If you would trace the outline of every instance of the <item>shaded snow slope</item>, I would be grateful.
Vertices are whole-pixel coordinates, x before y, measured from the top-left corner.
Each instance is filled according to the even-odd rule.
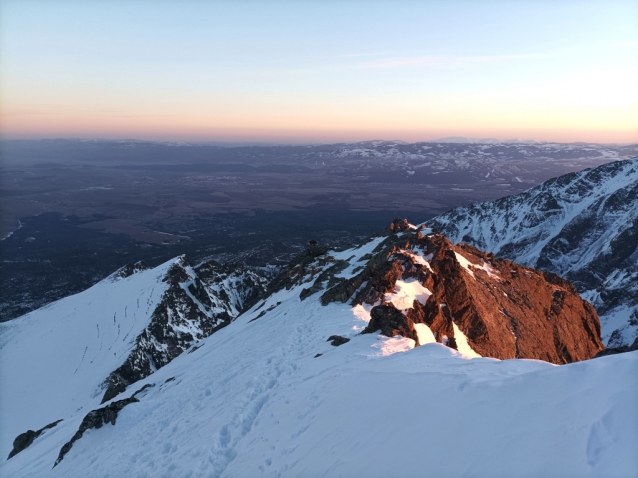
[[[429,226],[438,228],[454,242],[462,241],[525,265],[557,273],[575,284],[582,296],[593,303],[600,315],[605,342],[611,347],[633,342],[638,328],[638,157],[630,160],[615,162],[550,180],[521,194],[494,201],[454,209],[427,222]]]
[[[541,361],[471,358],[438,343],[428,343],[414,349],[415,341],[400,336],[360,335],[369,320],[363,305],[334,302],[322,306],[320,293],[312,294],[301,300],[300,295],[311,283],[309,277],[275,292],[192,349],[121,393],[115,400],[127,398],[147,384],[151,385],[119,412],[115,423],[85,431],[55,468],[51,469],[63,445],[75,434],[92,402],[83,400],[84,410],[67,409],[60,417],[65,421],[35,440],[32,446],[0,465],[0,475],[8,477],[39,476],[84,477],[89,469],[94,476],[172,476],[211,477],[275,476],[486,476],[495,477],[540,476],[551,477],[626,476],[638,470],[634,451],[637,447],[638,353],[627,353],[559,367]],[[341,270],[347,270],[362,251],[355,249],[338,253],[346,263],[338,263]],[[335,348],[326,339],[335,334],[351,340]],[[8,447],[3,433],[2,450]]]
[[[192,268],[184,255],[150,270],[140,263],[124,267],[84,292],[65,298],[12,321],[0,324],[0,381],[2,388],[0,413],[1,431],[0,454],[9,454],[13,438],[29,429],[37,430],[72,413],[83,414],[126,389],[128,385],[151,374],[200,340],[227,324],[243,310],[253,304],[264,290],[264,280],[242,267],[221,265],[211,261]]]
[[[134,345],[135,339],[147,325],[150,317],[168,285],[162,281],[173,260],[153,269],[143,271],[115,281],[112,276],[83,292],[58,301],[12,321],[0,324],[0,348],[2,394],[0,416],[2,441],[0,447],[0,456],[8,454],[11,448],[6,448],[17,435],[29,429],[36,430],[56,420],[75,412],[84,413],[101,402],[101,384],[111,372],[124,362]]]

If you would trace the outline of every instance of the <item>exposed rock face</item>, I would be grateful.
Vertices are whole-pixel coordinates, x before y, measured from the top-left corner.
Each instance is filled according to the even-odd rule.
[[[61,449],[53,467],[57,466],[71,449],[74,443],[82,437],[85,431],[89,429],[99,429],[105,424],[109,423],[115,425],[118,414],[124,407],[132,403],[139,402],[136,396],[147,388],[153,385],[147,384],[128,398],[114,402],[100,409],[93,410],[86,415],[82,421],[77,432],[74,435]]]
[[[330,259],[325,256],[330,248],[327,246],[311,246],[305,251],[293,259],[284,270],[279,273],[270,283],[268,287],[269,294],[276,292],[285,288],[288,290],[295,285],[314,280],[317,275],[321,273],[322,269]],[[301,300],[318,291],[323,288],[320,284],[321,280],[328,280],[331,274],[327,273],[322,277],[318,277],[314,285],[301,292]]]
[[[109,279],[116,280],[128,277],[138,272],[148,269],[148,266],[142,261],[138,261],[138,262],[125,265],[109,276]]]
[[[638,158],[608,164],[552,179],[520,194],[493,201],[457,208],[432,220],[428,224],[439,229],[454,242],[462,241],[525,265],[555,273],[574,283],[578,291],[597,308],[603,327],[603,337],[609,347],[632,343],[638,333]]]
[[[136,339],[135,346],[123,364],[109,375],[105,382],[106,390],[102,400],[103,404],[125,390],[127,386],[151,374],[155,370],[163,366],[188,349],[196,342],[210,335],[228,324],[243,311],[253,306],[266,291],[266,279],[258,275],[241,265],[224,265],[211,261],[192,267],[186,256],[182,256],[169,270],[164,280],[169,286],[153,313],[149,324]]]
[[[405,315],[400,311],[396,309],[393,305],[382,305],[371,308],[371,319],[368,325],[361,333],[373,333],[380,330],[382,334],[391,337],[399,335],[413,339],[419,345],[418,335],[415,329],[413,320]]]
[[[7,459],[11,458],[22,451],[30,446],[36,438],[38,438],[45,430],[50,429],[54,427],[63,420],[57,420],[36,431],[30,430],[17,436],[13,443],[13,448],[9,455]]]
[[[350,341],[350,339],[348,338],[336,335],[332,335],[326,340],[332,343],[330,344],[336,347],[337,347],[346,343]]]
[[[455,246],[442,235],[428,230],[418,231],[414,229],[391,235],[376,248],[362,271],[349,279],[340,281],[324,292],[321,298],[323,305],[336,301],[373,305],[370,322],[365,332],[379,331],[388,336],[401,335],[419,341],[414,324],[425,323],[439,342],[455,348],[459,334],[463,334],[474,351],[480,355],[502,359],[517,358],[541,359],[558,365],[591,358],[604,347],[600,339],[600,325],[596,312],[590,304],[581,299],[573,285],[553,274],[524,267],[467,245]],[[394,293],[397,287],[414,287],[417,282],[421,297],[406,305]]]
[[[386,229],[386,232],[395,233],[406,231],[410,230],[412,226],[410,224],[407,219],[395,218]]]

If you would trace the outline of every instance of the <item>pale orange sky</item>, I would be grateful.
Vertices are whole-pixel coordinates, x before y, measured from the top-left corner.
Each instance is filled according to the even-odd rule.
[[[337,142],[373,139],[428,140],[449,136],[513,138],[568,142],[638,142],[638,10],[636,2],[436,2],[320,4],[260,3],[188,3],[190,8],[179,9],[172,3],[113,4],[109,2],[31,3],[4,1],[0,27],[0,131],[3,138],[119,138],[191,141]]]

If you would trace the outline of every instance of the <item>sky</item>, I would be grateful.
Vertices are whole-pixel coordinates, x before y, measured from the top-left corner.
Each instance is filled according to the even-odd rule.
[[[380,139],[415,142],[453,136],[532,139],[565,142],[638,143],[638,1],[481,1],[252,1],[60,1],[0,0],[0,138],[98,138],[191,141],[318,143]]]

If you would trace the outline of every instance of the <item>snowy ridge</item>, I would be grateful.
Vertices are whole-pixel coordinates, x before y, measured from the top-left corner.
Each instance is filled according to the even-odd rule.
[[[485,476],[506,477],[625,476],[636,470],[635,450],[638,440],[636,400],[638,396],[638,353],[629,353],[557,367],[537,360],[499,360],[468,356],[431,340],[416,349],[414,340],[400,336],[388,337],[375,333],[359,334],[368,324],[367,305],[333,300],[324,305],[327,291],[347,285],[360,265],[384,248],[403,241],[402,236],[374,238],[364,246],[343,251],[311,250],[293,266],[289,275],[272,286],[272,294],[202,341],[189,353],[182,354],[114,399],[125,400],[148,384],[118,415],[116,421],[85,431],[54,469],[60,450],[74,436],[87,412],[97,404],[77,395],[74,406],[85,405],[81,411],[70,407],[57,414],[65,420],[38,438],[28,448],[0,465],[0,473],[7,477],[38,476],[84,476],[89,468],[94,475],[223,477],[242,476]],[[413,266],[422,272],[433,259],[412,248]],[[496,281],[478,267],[470,281]],[[9,451],[12,438],[3,429],[1,450]],[[335,334],[345,339],[337,348],[326,340]],[[324,288],[303,294],[319,280]],[[419,324],[424,340],[429,329]]]
[[[537,140],[526,140],[514,139],[504,140],[493,138],[479,138],[457,137],[447,137],[434,140],[428,141],[434,143],[456,143],[463,144],[467,143],[492,144],[542,144],[542,142]]]
[[[102,383],[110,373],[124,362],[132,349],[136,338],[147,325],[152,311],[157,307],[168,284],[161,281],[174,261],[170,261],[158,267],[116,280],[105,280],[85,291],[58,301],[28,314],[21,318],[0,324],[0,352],[2,368],[2,405],[0,409],[2,442],[1,454],[9,454],[6,441],[29,429],[36,430],[71,413],[96,406],[100,403]]]
[[[417,163],[411,166],[417,168],[435,166],[433,170],[458,170],[479,168],[490,165],[496,168],[494,172],[500,174],[508,169],[506,158],[526,158],[536,161],[551,160],[549,161],[583,158],[604,158],[610,161],[632,158],[638,151],[638,145],[615,146],[596,144],[569,144],[546,142],[540,142],[533,140],[508,140],[461,138],[445,138],[438,140],[406,144],[401,142],[383,141],[371,141],[339,145],[335,145],[331,152],[307,153],[311,156],[344,158],[363,158],[397,160],[422,160],[435,162]]]
[[[265,291],[265,280],[243,266],[235,265],[224,266],[213,261],[208,261],[195,267],[191,266],[185,256],[179,256],[167,271],[163,281],[169,284],[160,301],[153,312],[145,329],[137,336],[135,344],[125,362],[116,369],[105,379],[103,403],[116,396],[131,384],[153,373],[198,342],[226,325],[248,306],[252,305]]]
[[[36,430],[72,412],[84,413],[138,380],[151,374],[215,330],[228,324],[244,306],[252,305],[265,290],[265,280],[248,270],[238,266],[224,266],[210,261],[192,269],[184,255],[153,269],[148,269],[140,263],[124,267],[86,291],[55,302],[15,320],[0,324],[0,351],[3,387],[0,414],[2,441],[1,453],[10,453],[3,447],[28,429]],[[224,286],[240,280],[244,288],[225,291]]]
[[[601,316],[604,338],[610,347],[631,343],[635,338],[638,322],[638,158],[616,162],[550,180],[521,194],[493,201],[455,209],[428,222],[428,225],[438,228],[454,242],[463,241],[520,263],[556,273],[573,282],[584,297],[592,302]]]

